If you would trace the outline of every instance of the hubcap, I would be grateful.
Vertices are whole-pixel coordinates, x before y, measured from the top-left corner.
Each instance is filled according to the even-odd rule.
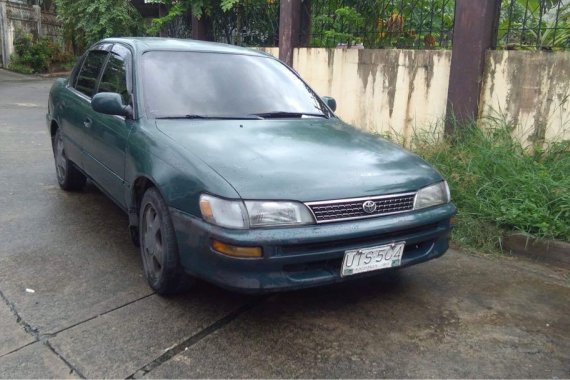
[[[64,150],[63,141],[60,134],[56,142],[55,153],[55,160],[58,179],[61,183],[65,180],[66,170],[67,163]]]
[[[148,204],[145,209],[143,217],[142,244],[143,242],[143,261],[147,275],[154,280],[160,278],[163,268],[163,249],[161,229],[161,220],[160,216],[152,205]]]

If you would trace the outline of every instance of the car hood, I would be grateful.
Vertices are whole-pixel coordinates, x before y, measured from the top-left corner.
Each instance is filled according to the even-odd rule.
[[[412,191],[441,180],[441,176],[429,165],[417,156],[390,142],[358,130],[337,119],[315,119],[274,120],[157,120],[157,128],[172,139],[173,144],[187,153],[189,159],[199,158],[228,182],[243,199],[271,199],[311,201],[361,197]]]

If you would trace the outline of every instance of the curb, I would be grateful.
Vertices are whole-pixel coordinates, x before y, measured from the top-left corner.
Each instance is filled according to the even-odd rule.
[[[556,240],[547,240],[534,237],[521,233],[512,233],[504,236],[503,241],[503,247],[513,255],[522,256],[538,261],[544,262],[570,269],[570,243]]]
[[[65,71],[67,72],[59,72],[43,74],[42,74],[37,75],[43,78],[54,78],[67,77],[69,76],[71,72],[69,71]]]

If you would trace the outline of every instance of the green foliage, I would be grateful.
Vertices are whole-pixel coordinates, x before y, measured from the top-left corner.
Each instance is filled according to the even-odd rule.
[[[152,34],[158,33],[162,27],[177,18],[189,12],[198,19],[201,19],[204,15],[211,16],[215,14],[217,10],[220,10],[226,12],[238,6],[242,0],[163,0],[160,2],[168,8],[168,12],[164,17],[153,19],[153,24],[148,32]]]
[[[500,247],[502,231],[515,230],[546,238],[552,238],[570,241],[570,140],[544,147],[538,145],[526,149],[512,135],[512,127],[505,123],[495,123],[489,127],[481,130],[475,123],[459,129],[460,133],[454,143],[438,139],[432,134],[415,135],[411,142],[414,151],[434,165],[449,182],[454,201],[458,208],[458,220],[453,239],[463,245],[477,248],[486,251],[493,251]]]
[[[32,73],[39,73],[47,71],[52,60],[52,58],[57,49],[52,45],[48,39],[42,38],[34,40],[31,34],[18,31],[14,42],[15,53],[11,58],[10,69],[27,74]]]
[[[412,2],[395,2],[391,0],[313,0],[312,4],[313,16],[311,31],[313,36],[311,46],[333,47],[340,43],[351,45],[351,41],[363,43],[365,48],[392,47],[404,47],[421,46],[429,48],[436,47],[440,41],[444,42],[449,41],[454,17],[454,0],[416,0]]]
[[[236,6],[239,5],[240,1],[241,0],[221,0],[220,4],[222,11],[226,12],[230,10]]]
[[[69,69],[69,65],[75,60],[72,54],[66,52],[57,45],[54,45],[48,38],[34,38],[32,34],[23,31],[19,29],[16,30],[14,42],[15,53],[11,56],[9,68],[14,71],[26,74],[39,73],[44,73],[52,69]]]
[[[351,41],[362,41],[365,48],[381,48],[390,47],[401,48],[412,47],[432,48],[449,46],[454,22],[454,10],[455,0],[417,0],[404,2],[389,0],[312,0],[312,46],[333,47],[340,43],[351,45]],[[561,50],[570,48],[570,2],[563,0],[502,0],[501,15],[498,39],[499,45],[511,49]],[[342,12],[338,10],[350,11],[349,17]],[[357,17],[350,17],[352,15],[361,15],[363,20]]]
[[[28,66],[18,63],[12,59],[9,64],[8,69],[15,72],[28,75],[34,73],[34,70]]]
[[[325,47],[335,47],[339,41],[345,42],[348,46],[362,42],[362,38],[357,36],[357,31],[364,25],[364,17],[355,9],[351,7],[345,6],[335,10],[333,15],[323,14],[315,15],[314,23],[329,27],[323,32],[324,40],[316,40],[312,43]]]
[[[185,22],[189,13],[198,18],[208,17],[211,22],[211,30],[214,40],[232,44],[254,46],[272,46],[276,45],[279,11],[279,0],[163,0],[162,2],[169,10],[166,16],[152,20],[152,25],[146,32],[151,35],[155,35],[161,32],[174,37],[184,36],[184,28],[179,24]]]
[[[63,21],[67,38],[73,41],[77,51],[81,51],[90,45],[103,38],[110,37],[130,36],[137,35],[143,32],[142,21],[140,15],[129,0],[56,0],[58,17]]]
[[[514,0],[502,0],[502,9],[498,37],[499,45],[506,48],[513,49],[533,50],[534,49],[543,50],[547,49],[558,50],[570,48],[570,3],[559,3],[559,0]]]
[[[147,33],[151,35],[155,35],[159,33],[168,23],[172,22],[176,18],[181,16],[188,11],[187,6],[183,2],[179,2],[172,5],[168,12],[165,16],[158,18],[153,19],[150,28],[148,28]]]

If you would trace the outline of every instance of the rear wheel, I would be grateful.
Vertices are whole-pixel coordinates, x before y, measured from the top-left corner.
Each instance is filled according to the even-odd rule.
[[[74,165],[69,159],[68,161],[64,148],[63,137],[60,129],[57,129],[52,142],[57,178],[59,186],[64,190],[69,191],[75,191],[83,189],[86,182],[86,178]]]
[[[163,295],[177,293],[186,289],[193,281],[184,272],[180,263],[175,233],[166,203],[155,188],[150,188],[145,192],[140,206],[139,223],[140,250],[143,263],[145,277],[150,287],[158,293]]]

